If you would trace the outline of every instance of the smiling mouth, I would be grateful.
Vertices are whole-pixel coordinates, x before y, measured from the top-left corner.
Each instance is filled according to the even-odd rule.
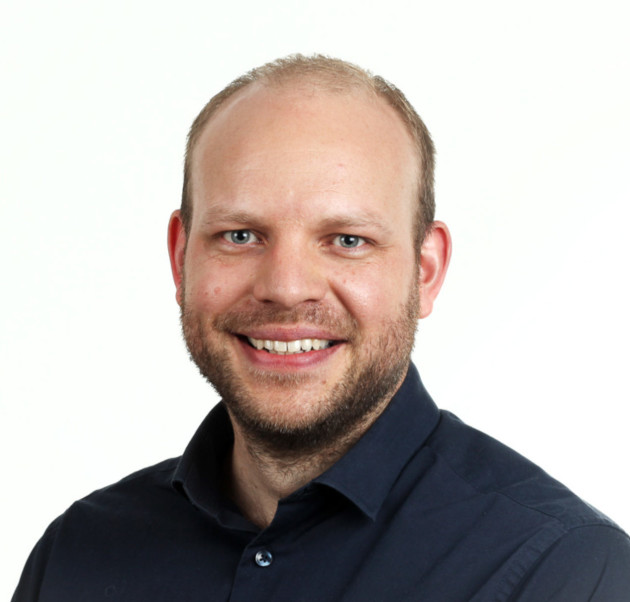
[[[315,350],[322,350],[332,346],[340,342],[331,340],[319,339],[301,339],[289,341],[268,340],[258,339],[250,337],[245,338],[251,346],[258,350],[264,350],[272,354],[286,355],[303,353]]]

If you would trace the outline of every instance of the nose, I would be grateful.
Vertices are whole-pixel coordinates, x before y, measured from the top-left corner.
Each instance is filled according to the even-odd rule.
[[[302,245],[287,243],[279,243],[267,248],[258,267],[253,290],[253,296],[257,301],[276,304],[288,308],[294,307],[305,302],[319,301],[325,296],[327,287],[323,267],[317,256],[317,249],[307,249]]]

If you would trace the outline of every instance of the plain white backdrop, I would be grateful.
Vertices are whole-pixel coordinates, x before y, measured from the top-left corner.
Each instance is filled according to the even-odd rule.
[[[0,500],[0,598],[9,599],[28,553],[47,525],[74,500],[143,466],[180,454],[217,397],[189,361],[181,338],[165,243],[168,215],[179,203],[183,151],[188,125],[209,97],[247,69],[285,54],[320,52],[351,60],[391,80],[405,92],[431,129],[438,150],[437,217],[449,223],[455,243],[451,269],[433,315],[420,324],[414,358],[436,402],[531,458],[626,528],[630,530],[628,344],[630,338],[628,264],[630,257],[630,116],[628,16],[627,2],[464,0],[274,2],[126,1],[27,1],[4,4],[0,18],[1,79],[0,174],[2,289],[0,300],[0,443],[4,464]]]

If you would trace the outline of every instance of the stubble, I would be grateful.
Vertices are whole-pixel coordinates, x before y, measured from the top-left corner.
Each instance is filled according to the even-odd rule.
[[[230,415],[248,439],[252,447],[276,457],[297,457],[348,446],[362,434],[383,410],[403,380],[409,364],[417,323],[418,294],[417,285],[412,284],[407,300],[399,309],[398,314],[385,323],[377,336],[365,340],[356,322],[347,314],[342,315],[321,304],[304,304],[290,310],[264,306],[235,309],[210,318],[190,309],[186,303],[185,288],[182,292],[181,322],[184,336],[190,355],[202,374],[220,395]],[[353,353],[350,364],[342,378],[332,386],[323,398],[312,400],[318,411],[308,420],[288,421],[281,415],[269,415],[264,412],[265,400],[253,398],[221,341],[235,333],[270,324],[291,324],[310,325],[341,334]],[[285,374],[261,370],[250,375],[264,388],[277,391],[287,398],[301,387],[309,386],[309,376],[298,373]]]

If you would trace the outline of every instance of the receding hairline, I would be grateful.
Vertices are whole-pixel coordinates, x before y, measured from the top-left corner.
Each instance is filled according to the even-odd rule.
[[[420,183],[421,175],[418,165],[423,160],[415,141],[408,128],[396,110],[372,89],[364,86],[332,88],[306,75],[297,74],[295,78],[267,79],[256,80],[237,90],[217,107],[198,130],[190,145],[188,160],[191,170],[189,177],[193,176],[192,168],[195,163],[197,149],[204,137],[217,135],[212,129],[215,123],[225,117],[229,120],[234,119],[230,114],[237,104],[244,102],[249,107],[246,111],[256,110],[271,97],[271,103],[289,101],[289,107],[293,99],[304,99],[308,100],[324,96],[350,98],[354,106],[363,103],[387,115],[387,118],[393,120],[392,125],[406,141],[415,165],[416,178]]]
[[[218,100],[201,120],[204,110],[195,121],[190,131],[187,148],[189,162],[191,162],[193,153],[211,121],[241,99],[245,95],[265,90],[277,91],[279,95],[285,93],[308,96],[318,94],[327,94],[343,96],[356,95],[358,99],[362,97],[368,102],[372,101],[391,110],[401,124],[419,160],[422,160],[420,150],[400,113],[376,87],[372,85],[359,67],[339,61],[342,65],[353,68],[349,73],[341,74],[332,70],[321,71],[317,69],[300,70],[294,65],[282,71],[262,72],[257,78],[248,79],[238,86],[234,85],[245,79],[246,75],[234,81],[223,91],[214,97]],[[230,92],[220,98],[224,92]]]
[[[307,92],[309,88],[314,92],[345,95],[359,92],[368,98],[383,102],[396,113],[408,135],[418,163],[418,190],[419,204],[416,217],[416,244],[418,248],[433,221],[435,208],[434,197],[434,147],[427,128],[413,107],[400,90],[383,78],[346,61],[321,55],[306,56],[291,55],[253,69],[232,82],[208,102],[192,124],[187,141],[181,211],[184,226],[188,230],[192,214],[192,160],[195,149],[208,124],[214,116],[254,85],[265,88],[293,90]]]

